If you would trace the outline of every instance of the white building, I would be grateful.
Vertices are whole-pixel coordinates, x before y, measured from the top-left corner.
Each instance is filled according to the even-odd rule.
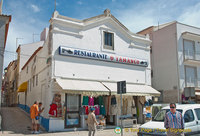
[[[195,27],[184,24],[175,21],[158,26],[152,26],[137,33],[140,34],[149,34],[152,41],[151,48],[152,46],[152,52],[151,57],[152,61],[152,86],[156,89],[162,91],[161,98],[163,102],[178,102],[178,98],[181,102],[182,93],[186,95],[183,90],[193,89],[196,93],[196,99],[199,90],[200,84],[200,28]],[[194,91],[192,96],[195,96]]]
[[[49,131],[63,131],[67,129],[76,127],[81,128],[86,128],[85,121],[87,116],[85,112],[87,108],[93,107],[100,108],[100,114],[103,114],[102,119],[107,115],[106,124],[119,125],[118,118],[120,114],[120,100],[117,94],[117,82],[125,80],[126,82],[126,93],[123,97],[123,114],[126,115],[130,114],[137,116],[138,122],[143,122],[143,117],[142,113],[145,100],[145,96],[158,96],[160,93],[151,87],[150,45],[151,42],[148,37],[135,34],[131,32],[112,15],[111,15],[109,10],[105,10],[104,14],[83,20],[79,20],[59,15],[56,10],[50,20],[49,34],[42,48],[38,48],[28,61],[23,67],[20,77],[20,84],[19,89],[23,87],[23,84],[28,84],[27,95],[25,98],[25,93],[20,93],[20,104],[24,106],[26,101],[29,108],[35,100],[41,101],[45,107],[45,111],[42,114],[42,125]],[[117,105],[112,105],[115,98]],[[101,99],[104,99],[102,107]],[[89,99],[89,103],[84,101]],[[137,106],[138,112],[135,111]]]
[[[2,90],[2,78],[3,68],[4,56],[4,52],[6,44],[7,37],[9,26],[10,21],[11,23],[11,16],[3,15],[2,14],[2,7],[0,7],[0,47],[1,51],[0,58],[0,78],[1,76],[0,81],[0,89],[1,87],[0,100],[1,98],[1,93],[3,93]],[[1,102],[0,105],[1,107]]]

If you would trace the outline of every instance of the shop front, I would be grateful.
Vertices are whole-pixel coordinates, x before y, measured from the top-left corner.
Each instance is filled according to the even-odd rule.
[[[63,109],[63,116],[62,120],[64,121],[64,129],[72,129],[76,128],[81,129],[87,129],[87,118],[91,107],[95,108],[95,113],[97,120],[103,128],[115,128],[116,126],[120,126],[121,120],[119,119],[123,119],[125,123],[123,123],[124,127],[129,126],[129,127],[133,125],[133,121],[141,123],[144,122],[143,117],[143,109],[145,101],[146,101],[145,96],[152,96],[159,95],[159,92],[149,86],[141,85],[136,85],[127,83],[127,93],[123,94],[122,103],[122,117],[121,114],[121,102],[120,95],[117,94],[117,83],[111,82],[90,81],[78,79],[65,79],[57,78],[55,84],[60,88],[60,92],[64,95],[64,103],[62,107]]]

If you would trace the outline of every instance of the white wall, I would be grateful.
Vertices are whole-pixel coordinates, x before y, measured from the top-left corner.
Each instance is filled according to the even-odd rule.
[[[61,24],[57,24],[52,27],[56,30],[62,30],[62,32],[53,32],[53,52],[55,63],[53,71],[54,75],[52,76],[57,76],[73,78],[80,78],[98,80],[109,80],[116,81],[125,80],[128,82],[137,83],[141,83],[151,85],[150,68],[150,53],[148,49],[144,49],[131,46],[130,45],[131,42],[138,46],[146,48],[150,46],[144,42],[140,41],[131,41],[126,35],[123,31],[118,28],[119,26],[108,21],[109,22],[103,22],[94,24],[89,27],[85,27],[81,30],[77,29],[71,29],[65,28]],[[93,51],[108,53],[123,56],[141,59],[147,60],[149,64],[148,68],[144,67],[124,64],[114,63],[88,59],[71,57],[65,56],[59,56],[58,51],[59,46],[65,46]],[[114,51],[111,51],[103,49],[103,31],[105,30],[114,33]],[[83,36],[76,36],[67,34],[68,31],[73,31],[74,33],[78,33]]]
[[[20,73],[19,84],[20,84],[26,81],[29,81],[29,83],[27,93],[27,104],[30,108],[36,100],[43,103],[43,107],[45,107],[45,109],[41,115],[44,117],[48,118],[48,113],[51,101],[52,101],[51,89],[51,81],[52,83],[50,72],[48,71],[51,71],[51,67],[46,63],[47,61],[47,47],[45,44],[43,47],[28,64]],[[20,97],[20,104],[25,104],[25,97],[24,93],[19,93]],[[38,75],[38,85],[36,85],[36,77],[35,79],[35,83],[33,87],[33,77],[34,75]],[[35,66],[37,70],[33,71],[33,70]],[[36,60],[34,63],[34,59],[36,56]],[[29,67],[28,70],[28,74],[27,71],[27,67]],[[31,80],[31,84],[30,83],[30,78]],[[31,86],[31,90],[30,87],[30,85]]]
[[[21,71],[22,67],[23,67],[30,57],[38,47],[42,46],[44,43],[44,41],[40,41],[38,42],[27,44],[20,45],[20,52],[21,50],[20,55],[20,64],[19,71]]]
[[[185,77],[184,64],[185,66],[184,62],[183,49],[183,40],[182,33],[187,32],[193,33],[199,35],[200,35],[200,28],[195,27],[186,25],[185,24],[177,23],[177,38],[179,54],[179,67],[180,83],[180,89],[183,90],[185,86]],[[190,38],[186,40],[191,40],[195,42],[195,48],[196,52],[200,53],[200,42],[199,44],[200,38],[198,40],[195,38],[190,37]],[[200,66],[196,63],[192,63],[194,64],[188,64],[186,65],[192,66],[197,68],[197,78],[200,79]],[[200,84],[199,85],[200,87]]]

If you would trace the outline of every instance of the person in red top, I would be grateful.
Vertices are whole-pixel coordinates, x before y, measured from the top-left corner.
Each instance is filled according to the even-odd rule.
[[[31,105],[30,111],[30,115],[32,122],[32,133],[38,134],[39,132],[37,130],[37,125],[39,121],[38,118],[39,120],[38,115],[39,111],[38,107],[38,103],[36,100],[32,106]]]

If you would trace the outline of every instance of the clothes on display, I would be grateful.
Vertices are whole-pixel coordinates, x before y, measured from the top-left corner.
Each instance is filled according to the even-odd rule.
[[[100,107],[99,106],[95,106],[95,115],[99,115],[100,113]]]
[[[49,115],[52,116],[58,117],[57,116],[57,105],[53,103],[50,105]]]
[[[82,105],[88,105],[89,98],[87,97],[89,96],[83,96],[83,100]]]
[[[83,106],[83,107],[85,110],[85,114],[88,115],[89,113],[89,111],[88,106]]]
[[[116,99],[116,97],[114,96],[112,96],[111,101],[111,105],[116,105],[117,104]]]
[[[100,114],[102,115],[106,115],[106,111],[104,106],[102,104],[100,107]]]
[[[90,106],[94,106],[94,97],[89,97],[89,101],[88,105]]]
[[[98,97],[94,97],[94,105],[99,105],[99,101]]]
[[[91,107],[95,108],[95,115],[106,115],[106,110],[104,104],[103,96],[96,97],[92,97],[88,96],[90,97],[86,96],[83,96],[82,103],[82,108],[79,109],[83,111],[81,111],[79,112],[83,114],[80,115],[84,115],[84,114],[88,115],[90,111],[90,108],[93,108]],[[97,105],[97,103],[99,103],[102,105]]]
[[[103,96],[99,96],[98,98],[99,102],[99,105],[103,105],[104,104],[103,100]]]

